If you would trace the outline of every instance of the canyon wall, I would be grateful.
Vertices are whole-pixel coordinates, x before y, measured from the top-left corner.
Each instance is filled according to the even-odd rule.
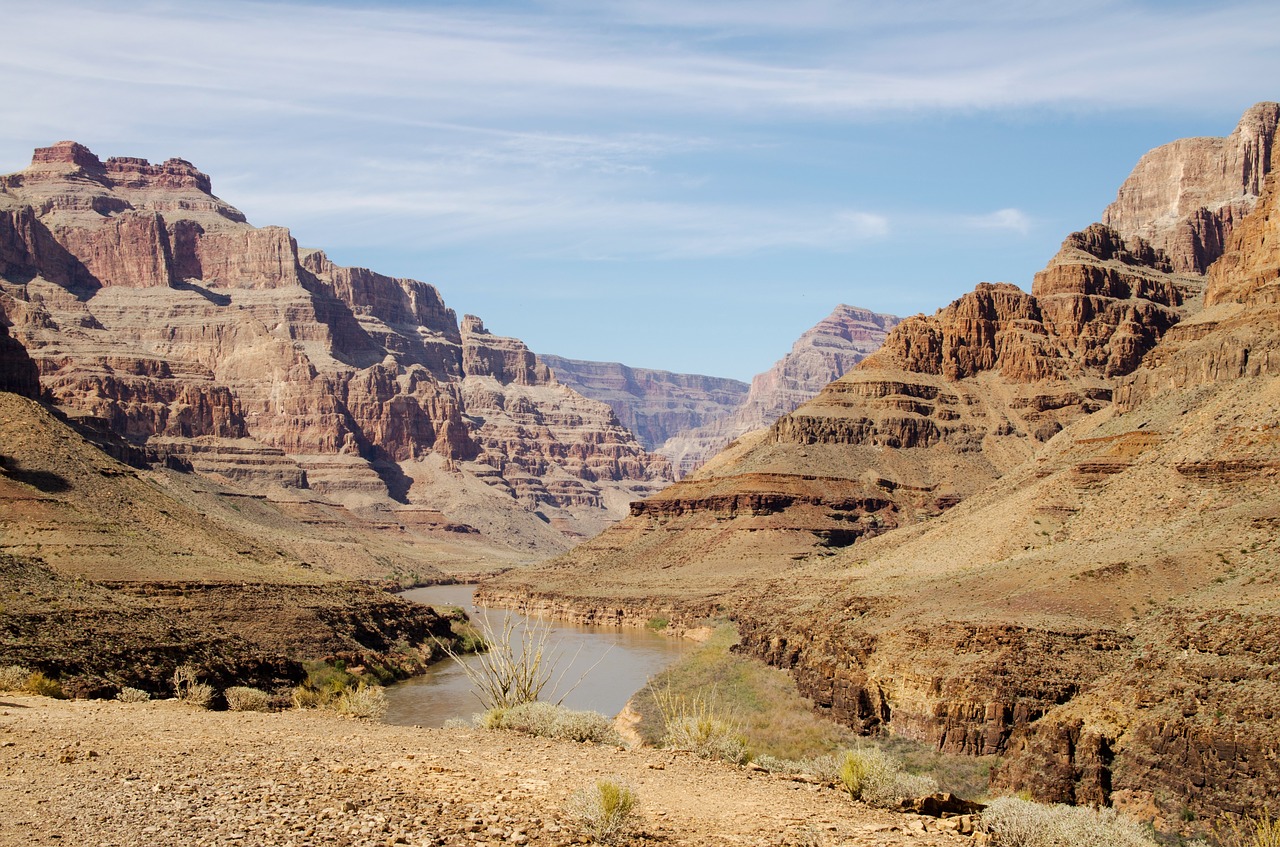
[[[667,461],[646,452],[607,407],[562,386],[520,341],[491,334],[477,317],[457,318],[430,284],[335,265],[320,251],[300,249],[284,227],[251,227],[240,212],[213,195],[209,178],[179,158],[156,165],[135,158],[100,159],[80,144],[66,142],[37,150],[28,169],[0,178],[0,305],[12,336],[26,348],[51,399],[70,410],[100,418],[131,441],[190,463],[198,471],[258,493],[300,488],[355,509],[430,508],[523,555],[561,550],[625,513],[626,502],[661,487],[671,478]]]

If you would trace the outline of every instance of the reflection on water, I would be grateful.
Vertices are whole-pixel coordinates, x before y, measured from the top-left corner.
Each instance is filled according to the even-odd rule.
[[[564,705],[575,709],[596,711],[611,716],[616,715],[635,692],[642,688],[650,677],[674,661],[689,645],[681,639],[666,637],[642,630],[580,626],[554,621],[548,644],[558,645],[555,651],[561,658],[551,681],[561,680],[555,691],[545,689],[541,699],[554,702],[577,683],[577,687],[564,696]],[[483,708],[472,692],[471,682],[453,660],[445,660],[429,668],[425,674],[387,688],[389,707],[384,720],[389,724],[438,727],[451,718],[468,719]],[[477,614],[472,605],[474,586],[454,585],[415,589],[402,593],[403,598],[437,606],[461,606],[474,618]],[[499,609],[484,609],[478,614],[487,616],[490,627],[499,633],[508,615],[515,618],[518,625],[526,620],[524,616]],[[466,657],[469,662],[479,657]]]

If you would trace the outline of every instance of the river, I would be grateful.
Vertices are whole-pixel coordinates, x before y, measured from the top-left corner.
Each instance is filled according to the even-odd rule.
[[[611,717],[617,714],[650,677],[678,659],[691,645],[683,639],[668,637],[644,630],[594,626],[588,627],[553,620],[548,644],[558,645],[554,651],[560,658],[551,682],[561,681],[558,687],[544,691],[541,699],[555,702],[563,696],[565,707],[595,711]],[[439,727],[452,718],[469,719],[483,708],[472,692],[472,682],[454,660],[444,660],[429,668],[424,674],[388,687],[388,710],[384,720],[389,724]],[[471,617],[486,616],[492,629],[500,633],[507,616],[514,616],[518,631],[526,617],[503,609],[473,609],[474,585],[449,585],[412,589],[401,594],[403,598],[435,606],[461,606]],[[478,656],[467,656],[464,661],[477,662]]]

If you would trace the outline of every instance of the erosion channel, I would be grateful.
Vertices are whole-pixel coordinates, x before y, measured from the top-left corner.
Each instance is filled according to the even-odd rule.
[[[611,717],[617,714],[650,677],[673,662],[692,645],[685,639],[668,637],[646,630],[577,625],[552,620],[549,640],[551,658],[558,658],[550,682],[540,699],[556,702],[563,697],[563,705],[575,709],[596,711]],[[389,707],[384,721],[391,724],[439,727],[452,718],[466,719],[483,710],[464,671],[454,661],[442,661],[422,675],[387,688]],[[486,619],[492,631],[501,632],[508,617],[514,617],[518,634],[529,620],[524,615],[497,608],[477,608],[473,605],[474,585],[446,585],[412,589],[401,594],[404,598],[429,605],[462,607],[473,620]],[[472,654],[463,660],[475,664],[481,657]]]

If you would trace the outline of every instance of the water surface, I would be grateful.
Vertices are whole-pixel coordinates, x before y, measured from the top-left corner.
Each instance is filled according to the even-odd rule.
[[[668,637],[644,630],[595,626],[587,627],[554,620],[548,644],[556,645],[552,652],[560,657],[552,681],[539,699],[555,702],[562,697],[565,706],[575,709],[596,711],[609,716],[616,715],[651,676],[675,661],[690,645],[683,639]],[[482,708],[464,671],[453,660],[445,660],[429,668],[425,674],[388,687],[389,708],[384,720],[390,724],[438,727],[453,718],[469,719]],[[527,617],[497,608],[476,609],[473,604],[474,585],[450,585],[412,589],[400,595],[407,599],[436,606],[460,606],[474,619],[484,615],[494,631],[500,632],[507,617],[514,617],[518,632]],[[463,660],[476,663],[479,657],[470,656]]]

